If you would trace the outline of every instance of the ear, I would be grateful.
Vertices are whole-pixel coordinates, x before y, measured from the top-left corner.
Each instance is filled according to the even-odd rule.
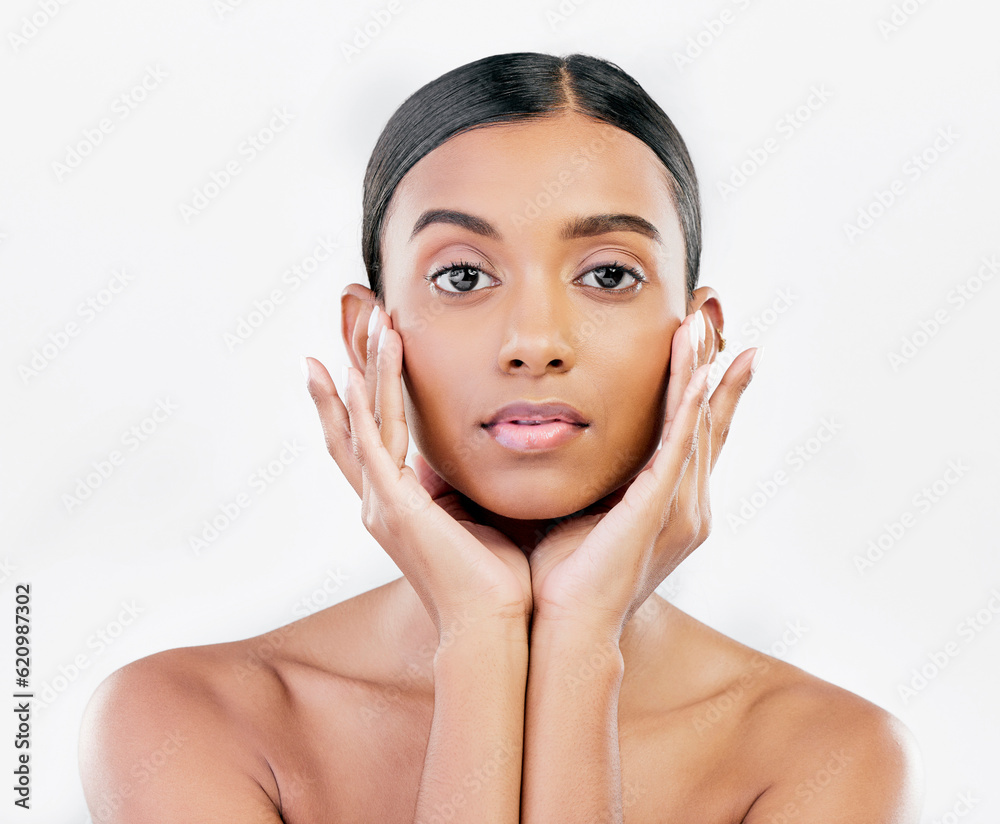
[[[341,296],[342,318],[342,335],[351,364],[364,374],[367,361],[368,336],[367,332],[369,321],[376,305],[381,305],[372,290],[360,283],[350,283],[344,289]]]
[[[688,315],[701,309],[705,318],[707,326],[706,332],[707,362],[713,362],[718,352],[719,336],[723,333],[724,317],[721,302],[718,294],[712,287],[703,286],[696,289],[688,306]]]

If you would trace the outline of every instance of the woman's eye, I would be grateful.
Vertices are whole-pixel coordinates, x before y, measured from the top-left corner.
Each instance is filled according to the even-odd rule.
[[[596,283],[586,285],[595,285],[603,291],[621,291],[625,292],[636,291],[639,283],[645,282],[645,278],[636,270],[628,266],[617,263],[599,266],[586,273],[583,277],[586,278],[593,275]],[[624,281],[625,287],[621,286]]]
[[[480,290],[474,288],[482,275],[488,284],[489,278],[482,270],[471,264],[462,263],[449,266],[435,272],[426,278],[443,291],[453,293],[461,293]]]

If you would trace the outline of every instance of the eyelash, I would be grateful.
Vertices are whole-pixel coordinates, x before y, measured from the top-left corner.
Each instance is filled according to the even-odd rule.
[[[437,286],[435,282],[437,278],[454,270],[468,269],[480,272],[485,275],[490,276],[481,264],[474,264],[464,260],[460,260],[439,268],[424,278],[433,284],[438,291],[450,297],[456,297],[478,291],[484,291],[476,289],[465,292],[444,290]],[[637,292],[648,281],[639,271],[630,266],[621,263],[616,260],[614,262],[602,264],[593,267],[583,274],[585,275],[599,269],[620,269],[637,281],[631,287],[620,289],[601,289],[597,286],[598,291],[616,294],[628,294]]]

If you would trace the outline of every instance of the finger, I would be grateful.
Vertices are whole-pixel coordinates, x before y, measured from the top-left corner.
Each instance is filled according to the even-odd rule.
[[[369,316],[366,341],[366,361],[364,373],[364,381],[369,407],[372,411],[376,408],[375,401],[377,378],[377,366],[376,362],[377,350],[376,343],[381,326],[385,324],[386,316],[377,303],[375,303]]]
[[[338,395],[335,385],[326,368],[321,362],[313,358],[305,358],[309,374],[307,382],[307,388],[317,408],[328,451],[358,495],[362,495],[362,479],[361,468],[354,454],[352,443],[349,414],[343,402]]]
[[[692,518],[696,516],[698,527],[698,535],[703,539],[707,537],[711,527],[710,492],[710,477],[714,465],[713,444],[713,429],[714,423],[707,391],[707,379],[706,390],[701,397],[701,417],[699,421],[699,439],[697,451],[698,460],[697,471],[697,496],[692,503],[697,507],[696,513],[692,512]],[[704,365],[706,372],[710,372],[710,365]]]
[[[391,484],[399,478],[400,468],[390,456],[382,443],[380,431],[368,402],[366,384],[359,370],[348,367],[349,377],[348,386],[345,392],[347,409],[350,423],[352,448],[360,464],[363,483],[373,484],[378,491],[376,498],[389,501]]]
[[[401,337],[387,325],[381,325],[378,339],[375,341],[377,377],[375,399],[375,416],[380,428],[382,443],[400,470],[404,466],[408,444],[408,432],[405,416],[402,390],[401,375],[403,351]]]
[[[689,464],[696,451],[698,443],[698,427],[702,414],[702,402],[706,390],[709,367],[706,365],[699,368],[689,381],[665,441],[651,468],[653,477],[658,484],[662,484],[672,479],[676,479],[669,489],[663,488],[667,495],[665,503],[674,499]]]
[[[721,450],[728,437],[730,427],[737,405],[753,376],[751,365],[761,351],[761,346],[740,353],[727,370],[711,397],[710,406],[713,424],[711,455],[711,468],[713,468]]]
[[[700,532],[704,514],[703,510],[707,501],[708,483],[710,475],[710,410],[707,398],[707,380],[710,367],[706,365],[701,365],[690,383],[697,379],[704,382],[701,389],[696,391],[696,398],[691,402],[698,405],[697,416],[691,438],[693,449],[673,498],[671,509],[675,515],[683,514],[683,518]]]
[[[700,509],[709,473],[707,459],[710,441],[706,436],[709,424],[707,413],[708,406],[705,400],[706,392],[702,391],[699,396],[700,411],[694,435],[694,450],[687,465],[675,498],[674,511],[686,513],[692,523],[700,522]],[[693,326],[690,332],[693,347],[691,369],[700,369],[704,366],[707,352],[707,323],[704,313],[700,309],[693,314]]]
[[[670,372],[668,383],[665,422],[661,443],[677,413],[679,405],[694,371],[698,367],[699,346],[702,335],[700,329],[705,327],[700,310],[686,317],[673,336],[671,347]]]

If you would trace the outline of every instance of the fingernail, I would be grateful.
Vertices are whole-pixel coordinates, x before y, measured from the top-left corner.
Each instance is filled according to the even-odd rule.
[[[311,380],[311,376],[308,362],[305,356],[300,356],[300,365],[302,372],[303,376],[306,381],[306,385],[308,386]]]
[[[759,366],[762,356],[764,348],[763,346],[757,348],[756,352],[750,366],[751,378],[755,374]]]
[[[706,330],[707,325],[703,311],[699,309],[697,313],[699,330],[699,342],[703,345],[705,344],[707,331]]]
[[[376,305],[371,313],[367,330],[367,334],[370,338],[374,331],[376,323],[377,323],[379,314],[379,309]]]
[[[346,397],[349,387],[350,374],[348,365],[342,365],[341,386],[341,390],[340,394],[342,397]]]
[[[379,335],[376,348],[377,353],[381,351],[388,327],[387,326],[383,326]]]
[[[689,334],[691,346],[695,353],[697,354],[698,350],[699,337],[698,324],[697,318],[695,316],[690,323],[689,328]]]

